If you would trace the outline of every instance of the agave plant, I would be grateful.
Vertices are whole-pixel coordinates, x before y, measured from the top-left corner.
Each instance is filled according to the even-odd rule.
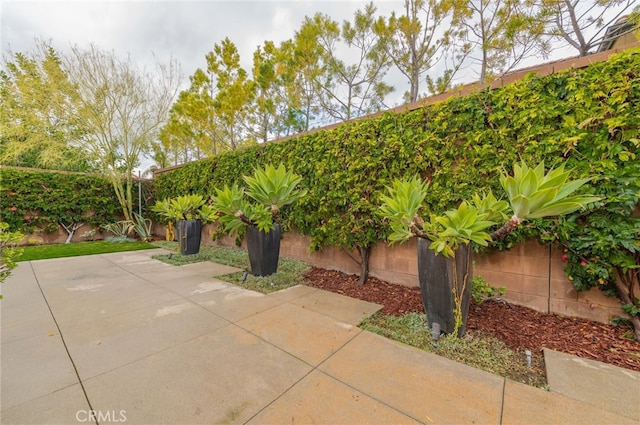
[[[291,171],[287,171],[283,165],[276,168],[271,165],[268,165],[262,169],[257,169],[252,176],[243,177],[248,186],[246,191],[236,185],[228,186],[216,190],[216,194],[212,198],[214,208],[220,216],[219,220],[224,224],[226,233],[236,233],[245,225],[252,225],[258,227],[259,231],[268,232],[273,229],[281,208],[296,201],[305,195],[308,191],[297,188],[302,179]],[[256,203],[249,202],[244,195],[256,201]]]
[[[224,231],[230,234],[237,233],[246,225],[253,225],[258,226],[261,231],[270,231],[273,227],[273,223],[270,212],[267,208],[261,205],[255,206],[249,203],[245,198],[245,191],[234,183],[231,187],[227,186],[222,189],[216,189],[216,195],[212,196],[214,208],[217,212],[219,216],[219,220],[224,226]]]
[[[213,207],[200,195],[185,195],[177,197],[165,199],[156,203],[152,210],[166,217],[170,220],[199,220],[204,223],[209,222],[214,222],[217,218],[217,214]]]
[[[513,176],[501,175],[500,180],[501,185],[507,194],[509,202],[513,215],[502,227],[494,232],[491,236],[493,240],[500,240],[518,227],[524,220],[529,219],[563,215],[573,212],[588,204],[600,200],[600,198],[592,195],[570,195],[590,180],[589,178],[568,181],[570,171],[564,170],[564,164],[550,170],[545,174],[544,161],[534,168],[529,168],[523,161],[520,166],[516,164],[514,168]]]
[[[134,225],[132,221],[128,220],[123,220],[112,223],[104,224],[100,226],[102,228],[114,234],[110,240],[114,242],[125,242],[129,240],[128,236],[133,229]]]
[[[453,255],[454,251],[461,245],[473,241],[481,245],[486,246],[490,240],[489,234],[484,230],[496,224],[496,217],[506,217],[503,212],[506,206],[506,202],[496,200],[491,192],[483,198],[477,196],[473,198],[473,203],[462,202],[457,209],[445,212],[442,216],[431,215],[429,221],[425,223],[418,213],[428,190],[428,185],[415,176],[409,180],[396,180],[391,187],[387,187],[388,195],[381,195],[382,204],[380,208],[381,215],[388,220],[392,231],[388,237],[392,243],[405,241],[414,236],[432,241],[431,249],[448,257]]]
[[[457,209],[448,211],[440,216],[432,216],[430,230],[428,234],[433,242],[429,248],[448,257],[452,257],[459,246],[465,244],[472,242],[482,246],[487,246],[491,239],[489,234],[485,230],[497,223],[487,220],[488,213],[480,213],[474,206],[470,205],[466,202],[462,202]]]
[[[418,214],[428,190],[428,183],[424,182],[416,175],[411,180],[395,180],[391,187],[387,187],[388,195],[382,195],[381,200],[382,204],[380,208],[381,215],[389,220],[392,231],[388,238],[392,243],[404,241],[415,235],[421,237],[423,236],[422,220]]]
[[[133,212],[134,221],[132,219],[132,230],[136,232],[140,239],[146,242],[151,241],[152,237],[152,223],[151,219],[145,218],[141,215],[136,212]]]
[[[263,169],[256,169],[253,176],[245,176],[243,177],[248,186],[246,194],[257,202],[269,208],[270,208],[273,220],[277,218],[280,208],[296,201],[305,195],[308,191],[296,189],[302,179],[291,171],[287,171],[281,163],[276,169],[273,165],[268,165]]]
[[[474,195],[470,202],[463,201],[457,209],[448,211],[441,215],[432,215],[427,223],[418,215],[429,186],[415,177],[410,180],[396,180],[391,187],[387,187],[388,194],[381,197],[380,213],[389,223],[392,231],[388,238],[392,243],[406,240],[413,236],[431,240],[430,249],[446,257],[452,257],[452,274],[453,316],[455,321],[452,334],[457,336],[464,323],[463,302],[468,286],[469,273],[465,272],[462,278],[458,279],[456,252],[461,245],[467,245],[472,242],[485,247],[493,240],[503,238],[518,227],[525,219],[562,215],[575,211],[589,203],[600,199],[590,195],[570,195],[585,184],[590,179],[568,180],[570,172],[565,170],[563,165],[544,173],[544,162],[532,169],[523,163],[514,167],[513,176],[502,175],[500,181],[508,196],[508,201],[498,200],[491,191],[484,195]],[[490,235],[487,231],[491,226],[507,221],[502,227]],[[467,271],[472,266],[468,249],[465,261]]]
[[[475,242],[482,245],[493,240],[501,239],[514,230],[526,219],[539,218],[569,214],[601,198],[590,195],[571,195],[591,179],[567,180],[570,173],[563,164],[544,173],[544,161],[532,169],[523,162],[514,166],[513,176],[501,175],[500,180],[502,186],[507,194],[508,201],[498,200],[490,190],[485,196],[473,195],[470,203],[462,202],[458,209],[449,211],[440,216],[432,216],[430,222],[426,224],[418,214],[421,204],[425,197],[429,186],[415,177],[410,180],[397,180],[388,189],[388,194],[381,197],[380,214],[389,221],[392,231],[388,238],[392,242],[404,241],[413,236],[429,239],[436,242],[433,247],[436,251],[446,255],[452,252],[444,246],[449,245],[452,249],[461,243]],[[482,232],[490,226],[505,221],[507,222],[487,238]]]

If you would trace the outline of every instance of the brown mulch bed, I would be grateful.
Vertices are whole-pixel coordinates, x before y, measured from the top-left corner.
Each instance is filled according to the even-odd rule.
[[[543,347],[633,370],[640,371],[640,343],[628,338],[633,334],[628,327],[605,324],[587,320],[542,313],[526,307],[490,300],[478,304],[472,301],[469,311],[468,329],[493,335],[515,350],[529,349],[534,353],[540,354]],[[313,267],[305,276],[309,285],[326,290],[382,305],[382,313],[397,316],[413,312],[423,313],[423,305],[419,288],[411,288],[385,282],[375,278],[368,278],[366,285],[358,286],[358,276]]]

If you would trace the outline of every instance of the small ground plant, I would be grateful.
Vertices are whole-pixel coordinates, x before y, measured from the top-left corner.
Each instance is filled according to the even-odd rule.
[[[491,285],[481,276],[474,276],[472,280],[471,296],[473,300],[479,303],[488,298],[494,298],[503,296],[506,291],[506,287],[504,286],[497,288]]]
[[[363,322],[360,326],[363,329],[403,343],[494,374],[509,378],[522,383],[541,388],[545,388],[547,384],[545,370],[542,356],[538,354],[533,356],[530,368],[527,362],[525,353],[512,350],[497,338],[487,335],[472,331],[468,332],[461,338],[450,336],[440,338],[436,343],[432,338],[432,333],[426,324],[424,314],[412,313],[402,316],[394,316],[378,313]]]
[[[268,276],[254,276],[248,272],[250,268],[249,257],[245,250],[235,248],[216,246],[201,247],[200,253],[192,255],[181,255],[176,253],[156,255],[153,258],[175,265],[181,265],[205,261],[210,261],[239,268],[243,271],[219,277],[220,279],[257,292],[269,293],[304,283],[304,274],[310,269],[309,265],[301,261],[281,257],[278,271]],[[177,252],[178,244],[174,242],[159,241],[154,244]]]

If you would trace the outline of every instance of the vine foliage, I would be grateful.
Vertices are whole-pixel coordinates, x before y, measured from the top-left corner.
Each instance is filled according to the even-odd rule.
[[[0,168],[0,175],[2,183],[0,190],[0,221],[8,223],[9,229],[27,234],[48,233],[57,231],[59,226],[71,230],[79,228],[81,224],[90,224],[96,228],[103,224],[110,223],[118,220],[121,213],[121,209],[108,179],[96,175],[27,170],[8,168]]]
[[[279,143],[269,143],[190,164],[157,176],[156,189],[160,198],[184,192],[213,193],[212,189],[230,183],[244,184],[239,179],[258,165],[281,163],[303,178],[301,184],[309,193],[295,205],[285,210],[287,224],[310,236],[314,250],[330,245],[359,253],[365,275],[367,254],[377,242],[386,240],[391,229],[377,213],[378,196],[395,178],[417,175],[430,185],[422,205],[427,212],[439,214],[480,192],[499,192],[499,174],[521,160],[530,163],[544,162],[552,167],[562,162],[572,171],[571,179],[590,178],[583,191],[604,198],[591,211],[576,212],[561,220],[538,219],[519,229],[497,245],[504,250],[521,240],[533,237],[567,247],[567,272],[579,291],[595,287],[618,294],[631,313],[640,309],[635,293],[617,286],[618,279],[637,282],[639,225],[640,160],[637,155],[640,137],[640,49],[630,49],[607,60],[579,70],[569,70],[545,77],[530,75],[520,81],[496,90],[486,90],[403,113],[386,113],[371,119],[348,122],[334,129],[315,132]]]

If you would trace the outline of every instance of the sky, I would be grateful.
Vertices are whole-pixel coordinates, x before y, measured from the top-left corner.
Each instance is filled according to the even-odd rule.
[[[305,17],[320,12],[327,14],[337,21],[350,20],[357,9],[363,9],[368,1],[363,0],[265,1],[193,0],[117,1],[8,1],[2,0],[0,14],[2,51],[32,51],[35,37],[51,42],[56,49],[66,50],[72,45],[87,46],[91,41],[106,50],[112,50],[123,56],[130,54],[133,60],[143,64],[152,62],[152,52],[165,63],[171,56],[178,61],[185,76],[192,75],[196,69],[205,67],[205,55],[227,36],[239,49],[243,68],[250,70],[254,50],[266,40],[279,42],[293,37]],[[392,9],[403,4],[402,0],[377,0],[378,13],[388,17]]]
[[[83,48],[92,43],[105,50],[113,50],[119,57],[130,55],[131,59],[142,66],[152,67],[154,56],[166,64],[171,57],[180,64],[186,88],[188,77],[198,68],[206,68],[205,55],[227,36],[239,49],[242,65],[248,72],[251,68],[253,51],[267,39],[276,43],[293,37],[305,18],[319,12],[326,14],[337,21],[351,20],[356,10],[363,9],[369,0],[194,0],[74,0],[70,1],[50,0],[0,0],[0,46],[4,56],[8,51],[19,52],[34,51],[34,38],[50,42],[57,51],[67,52],[73,44]],[[385,80],[397,88],[386,103],[389,107],[402,103],[402,94],[410,88],[405,78],[392,68]],[[389,17],[392,11],[402,12],[404,0],[374,0],[378,15]],[[523,67],[575,55],[575,49],[554,49],[548,59],[534,57],[520,65]],[[477,75],[462,74],[456,83],[477,80]],[[438,77],[444,70],[436,68],[431,77]]]

